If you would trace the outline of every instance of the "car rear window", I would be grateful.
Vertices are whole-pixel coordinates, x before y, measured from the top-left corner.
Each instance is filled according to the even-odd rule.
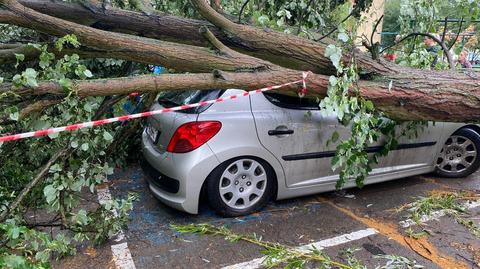
[[[282,94],[271,92],[265,92],[264,95],[270,102],[277,106],[290,109],[313,110],[319,110],[319,102],[318,98],[306,97],[301,98],[297,96],[293,96]]]
[[[192,104],[218,98],[225,91],[216,89],[212,89],[210,90],[188,90],[184,91],[164,92],[160,93],[158,97],[158,103],[163,106],[167,108],[189,104]],[[206,110],[210,106],[208,105],[198,107],[179,111],[185,113],[200,113]]]

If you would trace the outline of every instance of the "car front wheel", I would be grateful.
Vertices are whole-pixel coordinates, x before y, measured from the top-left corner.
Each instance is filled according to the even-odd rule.
[[[260,159],[252,157],[239,157],[225,162],[218,166],[209,176],[207,180],[207,194],[210,205],[218,214],[229,217],[239,216],[252,213],[264,207],[271,198],[275,190],[274,173],[272,168],[264,161]]]
[[[438,157],[436,165],[436,173],[440,176],[454,178],[465,177],[476,171],[480,165],[480,135],[472,129],[464,128],[456,132],[447,139]]]

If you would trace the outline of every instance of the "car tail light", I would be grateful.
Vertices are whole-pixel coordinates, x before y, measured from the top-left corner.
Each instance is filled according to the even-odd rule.
[[[177,153],[184,153],[192,151],[204,144],[214,136],[216,135],[221,128],[221,123],[217,121],[200,121],[196,122],[192,122],[186,123],[182,125],[176,130],[171,139],[168,145],[167,150],[168,152]]]

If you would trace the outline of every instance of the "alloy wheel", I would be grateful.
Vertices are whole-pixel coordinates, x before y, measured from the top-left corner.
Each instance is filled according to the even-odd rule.
[[[470,167],[475,161],[477,157],[477,148],[472,140],[464,136],[458,135],[452,135],[446,142],[443,147],[437,160],[437,164],[436,165],[438,169],[446,173],[460,173],[464,171]]]
[[[221,198],[225,204],[234,209],[246,209],[256,204],[262,197],[265,193],[267,185],[267,175],[264,167],[258,162],[252,159],[239,159],[228,166],[224,171],[220,179],[218,188]]]

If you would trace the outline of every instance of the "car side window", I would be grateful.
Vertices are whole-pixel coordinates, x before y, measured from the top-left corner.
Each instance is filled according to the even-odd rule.
[[[301,98],[297,96],[294,96],[276,93],[270,92],[265,92],[264,95],[269,101],[275,105],[283,108],[303,110],[319,110],[319,102],[318,98],[313,97],[305,97]]]

